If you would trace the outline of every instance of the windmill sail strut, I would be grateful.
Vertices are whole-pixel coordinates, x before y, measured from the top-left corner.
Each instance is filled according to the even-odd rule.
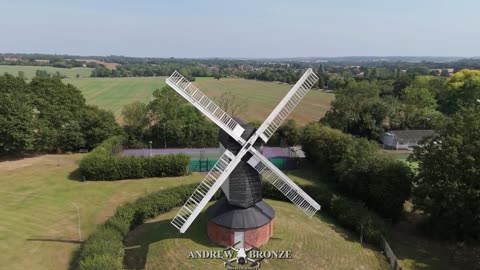
[[[242,146],[239,152],[235,155],[227,149],[180,210],[171,222],[180,232],[184,233],[217,191],[246,154],[249,153],[253,156],[246,162],[304,212],[307,216],[311,217],[320,209],[320,205],[316,202],[266,158],[253,147],[259,137],[266,143],[269,139],[288,116],[301,101],[318,79],[312,69],[308,69],[277,106],[258,129],[246,140],[241,137],[245,129],[197,88],[180,74],[176,70],[165,82],[198,109]]]

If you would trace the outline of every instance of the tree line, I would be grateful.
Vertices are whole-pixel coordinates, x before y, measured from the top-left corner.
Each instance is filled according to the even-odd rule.
[[[73,151],[83,147],[90,148],[94,147],[107,138],[121,132],[121,128],[115,121],[114,115],[110,112],[85,104],[85,100],[81,92],[70,84],[64,84],[61,80],[52,78],[35,78],[28,82],[21,78],[6,74],[0,76],[0,138],[0,155],[19,155],[33,153],[44,153]]]

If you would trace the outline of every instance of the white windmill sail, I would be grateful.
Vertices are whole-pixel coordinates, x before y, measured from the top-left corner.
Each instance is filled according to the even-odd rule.
[[[319,78],[309,68],[289,92],[255,133],[246,141],[241,137],[244,130],[237,122],[176,71],[166,80],[167,84],[191,103],[239,143],[242,147],[236,156],[227,150],[223,154],[171,222],[180,232],[184,233],[235,168],[248,151],[254,156],[247,162],[253,167],[267,180],[271,183],[296,205],[300,208],[311,218],[320,208],[318,204],[265,157],[252,147],[259,136],[266,142],[291,112],[300,102]]]
[[[198,109],[227,133],[238,141],[243,144],[245,141],[240,137],[245,129],[218,106],[190,82],[179,73],[176,70],[170,77],[166,79],[166,83]]]
[[[318,76],[315,74],[311,68],[309,68],[291,89],[287,94],[267,118],[258,130],[260,138],[266,143],[269,139],[288,116],[300,102],[318,80]]]
[[[280,170],[266,158],[254,148],[250,148],[250,152],[254,155],[247,162],[261,174],[263,178],[269,182],[298,207],[303,210],[304,213],[311,218],[316,212],[320,210],[320,205],[307,194],[291,180]]]
[[[184,233],[213,196],[227,178],[230,173],[235,167],[237,165],[241,158],[236,158],[230,151],[226,150],[206,176],[179,211],[171,222],[181,233]]]

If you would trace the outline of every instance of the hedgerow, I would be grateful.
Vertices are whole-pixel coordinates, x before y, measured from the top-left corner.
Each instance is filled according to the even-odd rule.
[[[132,203],[127,203],[117,209],[116,213],[97,229],[82,245],[78,255],[71,264],[73,269],[88,270],[107,269],[111,270],[124,269],[123,261],[125,245],[125,239],[129,231],[142,224],[147,220],[180,206],[186,201],[196,188],[197,184],[184,185],[152,193]],[[309,185],[300,187],[322,206],[322,211],[336,219],[341,226],[363,235],[364,241],[378,245],[385,230],[383,223],[379,217],[372,213],[361,203],[336,195],[327,189]],[[281,200],[288,200],[276,188],[267,183],[263,183],[263,197]],[[219,191],[213,199],[217,199],[221,196]]]
[[[105,141],[88,154],[80,163],[80,168],[82,175],[87,180],[108,180],[131,179],[136,179],[150,177],[181,176],[188,174],[189,157],[184,154],[145,156],[130,156],[126,157],[117,155],[121,148],[123,136],[112,137]]]
[[[362,235],[364,241],[374,244],[379,244],[382,236],[385,234],[385,230],[384,223],[380,217],[368,210],[364,204],[336,194],[329,189],[311,185],[299,186],[316,201],[322,206],[321,211],[332,217],[343,227]],[[277,190],[274,186],[264,182],[262,188],[263,196],[271,199],[287,201],[289,200]]]
[[[315,166],[317,173],[323,175],[323,179],[328,179],[337,190],[353,198],[363,201],[369,208],[374,210],[384,218],[390,218],[395,221],[401,216],[405,200],[410,198],[412,182],[412,170],[403,162],[394,159],[378,150],[378,145],[362,138],[356,138],[337,130],[315,123],[305,126],[302,143],[306,156]]]

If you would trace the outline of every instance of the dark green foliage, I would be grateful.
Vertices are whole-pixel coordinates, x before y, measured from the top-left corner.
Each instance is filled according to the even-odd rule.
[[[101,144],[83,158],[80,164],[80,168],[84,177],[88,180],[108,180],[131,179],[136,179],[148,177],[156,177],[179,176],[188,174],[189,157],[185,154],[146,156],[131,156],[127,157],[116,155],[121,148],[123,141],[123,136],[117,136],[109,139]]]
[[[311,124],[304,129],[303,142],[303,148],[309,160],[314,163],[317,170],[331,180],[336,187],[343,192],[353,197],[361,200],[369,207],[376,210],[382,217],[396,219],[401,215],[404,201],[410,197],[412,174],[410,168],[403,162],[394,160],[380,153],[377,146],[365,139],[352,137],[341,132],[318,124]]]
[[[154,99],[150,103],[146,104],[135,102],[124,107],[122,113],[125,120],[125,130],[127,134],[127,145],[132,146],[137,145],[142,142],[152,141],[152,147],[206,147],[217,146],[218,128],[215,124],[209,121],[194,107],[185,100],[172,89],[167,86],[153,92]]]
[[[123,259],[125,246],[124,241],[128,231],[142,224],[147,220],[166,212],[185,203],[197,186],[196,183],[191,185],[184,185],[152,193],[132,203],[128,203],[118,208],[114,216],[110,218],[82,244],[79,254],[72,263],[73,268],[85,270],[110,269],[114,270],[123,269]],[[322,189],[316,186],[303,186],[302,188],[321,204],[324,211],[337,220],[339,224],[362,235],[365,241],[374,244],[378,244],[384,232],[384,226],[380,218],[370,212],[360,203],[335,195],[329,190]],[[282,200],[287,200],[278,190],[268,183],[263,183],[263,197]],[[221,193],[217,193],[214,199],[218,199]]]
[[[0,77],[0,155],[24,153],[33,149],[34,137],[35,136],[34,129],[35,113],[31,99],[28,94],[28,86],[24,80],[7,74]]]
[[[291,119],[290,119],[280,126],[269,141],[268,143],[269,145],[292,146],[299,145],[300,143],[301,129],[297,124],[295,120]]]
[[[427,139],[423,147],[415,149],[412,160],[419,163],[418,174],[414,182],[413,196],[415,205],[426,212],[429,219],[425,225],[428,232],[438,237],[462,240],[472,238],[480,239],[480,139],[480,105],[469,108],[464,108],[449,121],[444,129],[440,130],[437,136]]]
[[[22,154],[32,152],[48,152],[73,151],[85,147],[92,148],[108,137],[121,133],[121,129],[115,121],[112,113],[85,104],[85,100],[80,91],[71,85],[65,85],[59,79],[47,78],[35,78],[27,84],[22,78],[16,78],[10,75],[2,75],[0,79],[0,135],[3,139],[0,143],[0,155]]]
[[[391,87],[380,82],[376,81],[359,81],[361,82],[352,81],[337,91],[336,98],[331,104],[331,108],[321,120],[321,122],[335,128],[351,134],[366,137],[370,139],[378,139],[384,132],[384,122],[389,114],[389,107],[387,103],[379,97],[382,92],[391,92]]]
[[[197,185],[184,185],[166,190],[153,193],[132,203],[128,203],[118,208],[114,216],[110,218],[82,244],[79,255],[72,263],[73,268],[84,270],[123,269],[123,259],[125,247],[124,240],[128,232],[135,227],[142,224],[146,220],[171,210],[172,208],[180,206],[186,201],[193,192]]]
[[[326,213],[333,218],[343,227],[362,235],[364,241],[374,244],[379,244],[381,238],[385,233],[385,228],[382,219],[368,210],[362,203],[351,200],[345,197],[334,194],[331,190],[317,186],[308,185],[300,187],[322,206],[322,213]],[[263,182],[262,188],[263,196],[271,199],[287,201],[289,200],[282,194],[271,184]]]

